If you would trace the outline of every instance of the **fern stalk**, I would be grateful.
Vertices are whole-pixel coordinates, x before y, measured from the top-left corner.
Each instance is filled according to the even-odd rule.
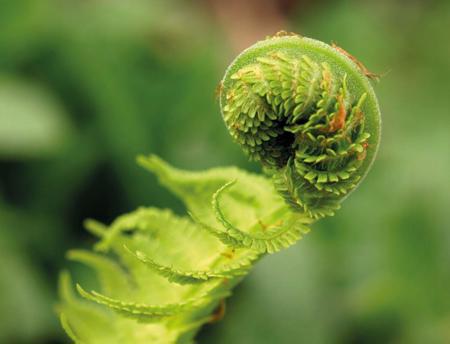
[[[217,320],[223,315],[224,299],[262,257],[293,245],[307,233],[311,223],[336,211],[345,197],[356,188],[368,171],[376,154],[380,133],[380,114],[376,98],[368,78],[372,76],[357,60],[341,49],[305,37],[281,34],[257,43],[240,54],[227,70],[221,85],[220,103],[223,117],[232,137],[251,158],[261,162],[265,175],[252,174],[233,167],[217,168],[201,172],[192,172],[176,169],[155,156],[139,157],[138,163],[156,175],[160,182],[184,202],[189,216],[177,216],[169,210],[142,208],[119,217],[109,226],[90,220],[86,221],[86,228],[100,239],[92,251],[75,250],[68,253],[68,258],[85,264],[95,270],[99,284],[98,289],[89,291],[77,284],[74,289],[68,272],[62,272],[60,280],[61,301],[58,307],[62,325],[69,337],[76,343],[192,343],[197,332],[203,324]]]

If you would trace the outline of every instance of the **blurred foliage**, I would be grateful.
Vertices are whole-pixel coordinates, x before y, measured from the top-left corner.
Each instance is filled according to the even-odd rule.
[[[0,128],[0,155],[6,157],[17,158],[21,156],[35,156],[39,157],[49,153],[54,153],[71,135],[65,114],[58,107],[50,97],[40,88],[33,87],[28,84],[12,79],[5,78],[0,80],[0,122],[2,125]]]
[[[152,152],[181,167],[194,169],[233,164],[252,169],[225,131],[214,96],[215,87],[232,55],[217,26],[199,2],[178,0],[89,0],[3,0],[0,5],[0,274],[0,343],[66,343],[53,312],[57,271],[66,264],[64,251],[91,241],[81,228],[82,219],[91,217],[108,222],[119,214],[144,204],[183,210],[181,205],[134,164],[136,154]],[[335,217],[322,222],[298,245],[262,261],[229,301],[224,321],[206,328],[199,339],[200,343],[450,343],[450,222],[447,212],[450,201],[449,106],[450,48],[447,42],[450,19],[449,1],[349,1],[302,2],[290,19],[294,30],[324,41],[333,41],[351,52],[375,72],[387,73],[376,87],[383,114],[383,143],[373,171]]]

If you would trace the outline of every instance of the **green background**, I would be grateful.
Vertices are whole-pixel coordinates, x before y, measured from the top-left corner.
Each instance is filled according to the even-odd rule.
[[[256,171],[260,168],[249,162],[229,137],[222,122],[214,92],[225,68],[235,55],[223,30],[202,1],[175,0],[153,1],[0,0],[0,343],[68,343],[55,315],[57,272],[71,265],[64,258],[66,249],[89,246],[94,241],[82,228],[83,219],[90,217],[106,222],[141,205],[169,207],[182,214],[184,208],[147,173],[135,165],[136,154],[155,153],[177,166],[194,169],[233,164]],[[364,62],[372,70],[385,74],[375,87],[383,114],[382,142],[375,166],[359,189],[348,199],[336,216],[319,222],[305,239],[290,249],[264,259],[228,300],[225,320],[205,328],[199,336],[199,344],[320,343],[450,343],[450,106],[450,44],[450,2],[446,0],[414,1],[302,1],[288,15],[289,29],[326,42],[334,41]]]

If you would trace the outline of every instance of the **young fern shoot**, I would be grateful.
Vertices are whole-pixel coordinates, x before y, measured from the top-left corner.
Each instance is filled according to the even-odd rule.
[[[89,219],[85,227],[100,239],[92,251],[76,250],[69,252],[68,257],[92,268],[98,277],[98,289],[89,291],[77,284],[74,291],[69,272],[62,272],[60,280],[61,299],[58,309],[63,327],[73,342],[94,344],[113,343],[161,343],[193,343],[195,335],[203,324],[217,320],[223,313],[223,301],[262,256],[293,245],[309,230],[309,225],[316,220],[334,214],[341,202],[361,181],[368,171],[375,157],[380,137],[380,111],[365,67],[341,48],[296,35],[278,35],[257,43],[240,54],[227,70],[221,86],[220,103],[223,117],[232,137],[251,158],[261,162],[265,175],[252,174],[234,167],[216,168],[201,172],[192,172],[176,169],[155,156],[138,158],[138,163],[156,175],[160,182],[184,202],[189,216],[179,217],[169,210],[142,208],[119,217],[108,226]]]

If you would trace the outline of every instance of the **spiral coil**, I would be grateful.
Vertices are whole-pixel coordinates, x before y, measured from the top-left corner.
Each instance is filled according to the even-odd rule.
[[[369,147],[378,143],[370,143],[371,132],[364,126],[367,116],[379,117],[379,112],[364,109],[369,92],[353,86],[351,91],[347,84],[349,74],[327,55],[308,50],[308,40],[298,36],[270,38],[264,50],[260,48],[249,48],[236,60],[237,70],[226,73],[221,101],[223,117],[231,135],[250,158],[261,162],[267,172],[273,175],[276,188],[294,208],[316,218],[332,214],[344,196],[356,187],[365,171],[362,167]],[[292,49],[266,49],[287,39],[300,45],[294,54]],[[342,59],[342,53],[334,48],[334,53]],[[354,63],[348,58],[347,64]]]

